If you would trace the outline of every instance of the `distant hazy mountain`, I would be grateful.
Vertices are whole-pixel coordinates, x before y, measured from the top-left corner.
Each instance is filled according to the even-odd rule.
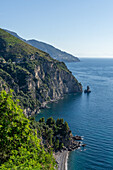
[[[49,53],[49,55],[55,59],[60,60],[58,61],[71,62],[76,62],[80,60],[76,57],[75,57],[72,55],[62,51],[56,48],[51,45],[41,42],[40,42],[36,40],[29,40],[26,42],[33,46],[47,53]]]
[[[29,44],[47,53],[53,58],[60,61],[67,62],[79,62],[80,60],[76,57],[70,54],[60,50],[54,47],[53,46],[46,43],[35,40],[26,40],[18,36],[17,33],[7,30],[4,30],[11,34],[17,38],[19,38],[19,39],[24,41]]]

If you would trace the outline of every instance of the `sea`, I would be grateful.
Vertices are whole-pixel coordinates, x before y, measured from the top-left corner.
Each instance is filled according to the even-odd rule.
[[[82,94],[75,94],[65,95],[64,98],[54,103],[48,104],[48,108],[42,110],[40,114],[36,115],[36,120],[38,120],[42,117],[45,117],[45,119],[52,116],[54,119],[61,118],[68,122],[69,126],[72,131],[73,135],[78,135],[83,136],[83,142],[86,146],[77,150],[70,152],[68,159],[67,169],[70,170],[113,170],[113,59],[81,59],[81,61],[76,63],[66,63],[68,68],[83,86],[83,90],[86,89],[87,85],[90,86],[91,91],[90,95],[83,92]]]

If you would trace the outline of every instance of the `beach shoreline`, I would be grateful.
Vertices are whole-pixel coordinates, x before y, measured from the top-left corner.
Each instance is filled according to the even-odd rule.
[[[55,158],[58,165],[58,170],[67,170],[67,164],[69,153],[69,151],[64,151],[62,152],[58,152],[54,154],[54,158]]]
[[[76,135],[77,136],[72,136],[71,139],[70,145],[69,143],[66,149],[66,147],[63,148],[65,149],[54,153],[53,155],[56,161],[58,166],[58,170],[65,170],[69,169],[66,167],[68,167],[67,163],[68,165],[68,160],[69,152],[73,151],[77,149],[82,146],[83,146],[83,147],[87,145],[85,144],[84,144],[81,142],[79,141],[84,139],[80,136]]]

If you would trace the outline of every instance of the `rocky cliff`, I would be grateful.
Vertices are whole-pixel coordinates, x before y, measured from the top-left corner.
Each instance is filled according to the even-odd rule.
[[[20,104],[24,109],[25,114],[31,114],[36,113],[39,109],[41,107],[47,102],[52,100],[56,100],[60,98],[65,94],[77,92],[82,92],[82,87],[81,85],[67,68],[65,64],[56,60],[52,59],[48,54],[33,47],[29,45],[15,37],[11,35],[5,31],[1,29],[0,30],[0,89],[4,89],[8,91],[10,88],[15,90],[14,91],[14,96],[20,100]]]

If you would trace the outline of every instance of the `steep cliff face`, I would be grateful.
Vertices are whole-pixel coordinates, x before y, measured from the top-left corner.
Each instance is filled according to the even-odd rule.
[[[31,114],[36,113],[39,108],[43,106],[45,102],[47,102],[51,100],[56,100],[63,96],[65,94],[77,92],[82,92],[82,87],[81,85],[67,68],[65,64],[62,62],[58,62],[58,61],[51,58],[48,54],[37,49],[14,37],[8,33],[1,29],[0,30],[0,80],[1,86],[0,84],[0,89],[2,89],[6,88],[7,90],[10,88],[14,89],[14,95],[18,98],[20,99],[20,103],[24,109],[25,113],[27,114]]]

